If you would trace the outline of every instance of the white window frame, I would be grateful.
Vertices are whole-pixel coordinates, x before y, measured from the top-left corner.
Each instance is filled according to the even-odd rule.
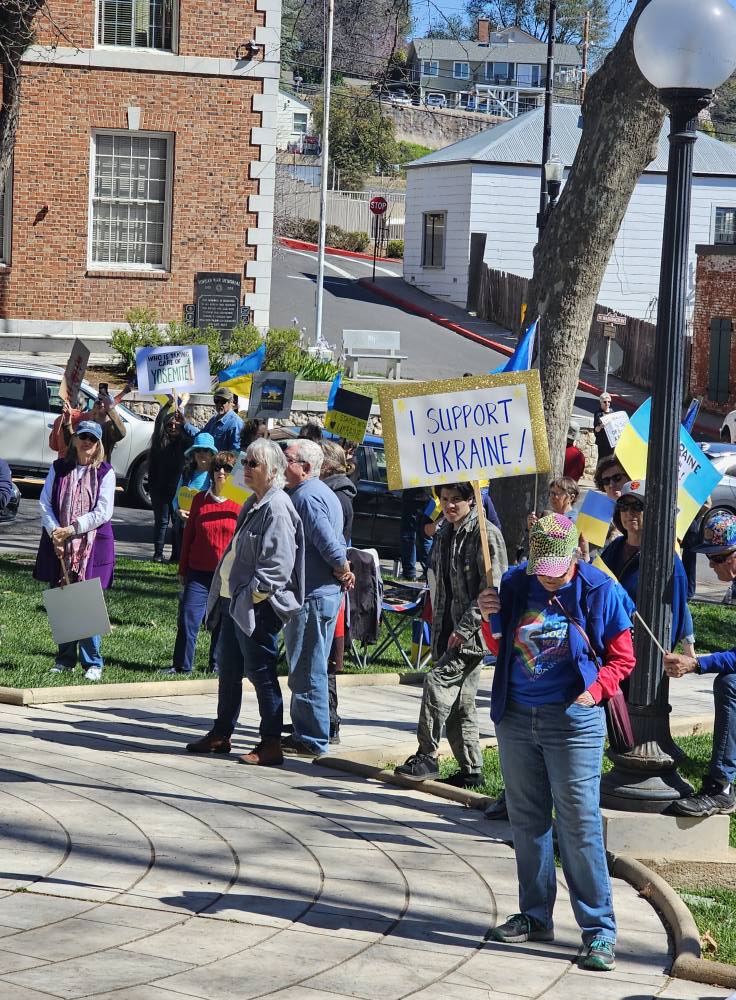
[[[447,240],[447,218],[448,214],[446,210],[440,210],[438,211],[427,211],[422,213],[422,269],[428,269],[437,270],[445,268]],[[443,228],[442,257],[441,263],[426,264],[426,238],[427,218],[430,216],[443,216]]]
[[[169,53],[178,54],[179,42],[179,14],[180,0],[173,0],[172,35],[171,49],[126,45],[114,45],[99,41],[101,30],[101,24],[103,0],[95,0],[94,48],[98,49],[119,51],[128,50],[143,53]]]
[[[307,112],[294,111],[292,114],[292,133],[299,135],[306,135],[309,131],[309,113]],[[304,119],[304,125],[303,129],[297,127],[297,115]]]
[[[11,265],[12,247],[12,222],[13,196],[13,164],[12,159],[8,169],[4,191],[2,196],[3,206],[3,223],[0,233],[0,266],[7,266]]]
[[[468,61],[454,61],[453,66],[453,79],[468,80],[470,79],[470,66]],[[463,66],[464,68],[464,72],[462,72]],[[457,70],[460,68],[460,72]]]
[[[734,211],[736,214],[736,203],[729,204],[717,203],[713,203],[711,213],[711,226],[710,239],[711,245],[724,246],[736,246],[736,239],[731,243],[716,243],[716,218],[718,210]]]
[[[511,80],[515,79],[516,69],[516,64],[511,63],[508,61],[493,61],[486,64],[486,79],[495,82],[495,76],[503,77],[504,80],[511,79]],[[496,73],[496,66],[506,66],[506,73]],[[509,71],[511,65],[515,67],[513,73]]]
[[[174,133],[147,131],[137,131],[121,129],[94,129],[90,136],[87,260],[87,270],[92,271],[104,271],[170,273],[171,232],[173,191],[174,143]],[[166,162],[166,188],[164,204],[162,261],[161,265],[128,263],[102,262],[93,260],[95,182],[96,164],[96,138],[101,135],[110,136],[130,136],[144,138],[164,139],[167,143]]]
[[[421,70],[421,76],[438,77],[439,75],[439,60],[429,59],[422,59]]]

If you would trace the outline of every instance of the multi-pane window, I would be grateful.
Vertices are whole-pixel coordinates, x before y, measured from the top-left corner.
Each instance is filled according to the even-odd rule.
[[[453,65],[453,76],[457,79],[469,79],[470,71],[469,63],[465,62],[455,61]]]
[[[176,0],[98,0],[99,6],[98,35],[98,44],[104,45],[137,47],[168,50],[172,50],[174,37],[175,9]]]
[[[91,212],[91,264],[101,266],[166,269],[169,215],[171,143],[168,137],[131,133],[100,133],[93,136],[93,166]]]
[[[719,244],[736,244],[736,207],[716,207],[715,212],[715,222],[714,243]]]
[[[293,132],[306,135],[308,127],[308,113],[293,112]]]
[[[422,75],[435,77],[439,76],[439,62],[436,60],[422,60]]]
[[[495,82],[506,82],[513,79],[514,75],[514,64],[507,62],[494,62],[486,64],[486,79],[491,79]]]
[[[445,211],[437,213],[424,213],[423,218],[423,244],[422,267],[444,267],[444,260],[446,217]]]

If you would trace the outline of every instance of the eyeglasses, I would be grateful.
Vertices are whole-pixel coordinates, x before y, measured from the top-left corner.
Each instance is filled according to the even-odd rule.
[[[723,564],[733,557],[736,552],[736,550],[732,550],[727,553],[719,555],[709,555],[709,562],[715,565],[719,565]]]
[[[619,512],[636,513],[641,513],[644,509],[644,505],[639,503],[635,503],[618,503],[617,508]]]
[[[601,485],[605,488],[612,484],[617,485],[622,482],[628,481],[625,473],[618,473],[610,476],[601,478]]]
[[[215,406],[221,405],[225,405],[228,403],[232,402],[232,400],[219,397],[215,397],[214,402]]]
[[[214,471],[222,470],[228,473],[232,473],[234,466],[229,463],[219,463],[214,465]]]
[[[262,463],[257,460],[251,459],[242,459],[242,465],[251,469],[255,469],[259,467]]]
[[[285,455],[288,464],[300,464],[304,465],[305,461],[294,457],[290,457],[287,455]]]
[[[548,499],[559,499],[569,497],[572,499],[572,495],[566,492],[558,491],[552,491],[548,492]]]
[[[77,436],[80,441],[91,442],[97,442],[99,439],[93,435],[88,433],[82,433]]]

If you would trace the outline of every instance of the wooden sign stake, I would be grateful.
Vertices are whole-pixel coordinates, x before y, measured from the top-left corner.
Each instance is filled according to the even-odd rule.
[[[479,482],[476,479],[472,484],[477,511],[481,545],[482,552],[486,577],[486,585],[489,587],[495,587],[495,583],[493,577],[491,557],[486,527],[486,519]]]

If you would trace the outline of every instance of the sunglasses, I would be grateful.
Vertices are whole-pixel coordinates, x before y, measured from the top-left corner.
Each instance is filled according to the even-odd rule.
[[[78,435],[78,439],[82,441],[89,442],[96,442],[99,440],[94,435],[87,433],[82,433]]]
[[[710,555],[708,558],[710,563],[715,565],[719,565],[723,564],[733,557],[736,551],[736,550],[732,550],[729,552],[724,554],[718,555]]]
[[[627,477],[624,473],[621,473],[601,478],[601,483],[604,488],[612,484],[617,485],[622,482],[628,481]]]
[[[619,512],[632,512],[641,513],[644,509],[644,505],[639,503],[618,503],[617,508]]]
[[[223,470],[227,473],[231,473],[235,467],[229,463],[217,463],[214,467],[214,471]]]
[[[242,465],[251,469],[255,469],[259,467],[261,463],[257,460],[251,459],[242,459]]]

